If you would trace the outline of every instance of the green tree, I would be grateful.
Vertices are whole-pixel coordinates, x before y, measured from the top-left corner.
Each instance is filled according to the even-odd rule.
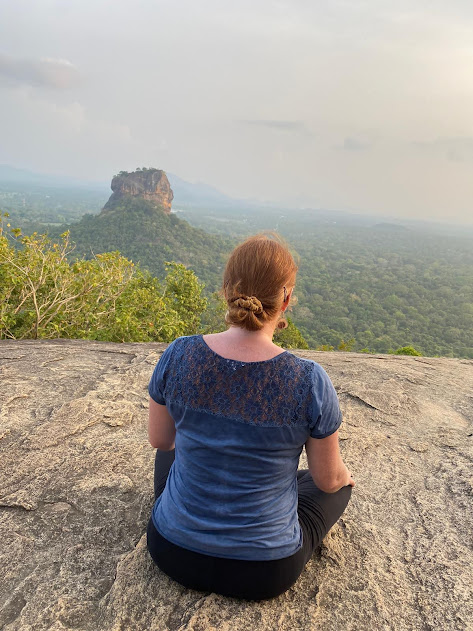
[[[355,340],[356,339],[352,338],[347,341],[346,341],[342,339],[338,345],[338,350],[348,352],[352,350],[355,344]]]
[[[397,349],[393,354],[400,355],[418,356],[422,356],[422,353],[417,350],[412,346],[405,346]]]
[[[201,320],[201,332],[205,334],[222,332],[226,330],[227,326],[225,320],[225,314],[227,310],[227,303],[222,297],[219,292],[213,292],[208,298],[207,307],[205,311],[203,312]]]
[[[183,264],[171,262],[167,262],[166,267],[167,274],[166,276],[163,296],[166,302],[178,315],[181,321],[182,331],[181,335],[190,335],[198,333],[200,329],[201,316],[207,306],[207,300],[203,294],[204,286],[198,279],[193,271],[187,269]]]
[[[0,283],[1,313],[0,318],[1,328],[1,337],[23,338],[27,337],[40,338],[40,331],[47,330],[54,319],[74,310],[74,306],[76,299],[74,278],[67,260],[67,255],[71,250],[68,233],[61,234],[61,241],[57,243],[51,242],[46,235],[40,235],[22,236],[19,229],[12,230],[10,243],[2,228],[0,235],[0,262],[1,268]],[[89,288],[84,286],[79,291],[86,294]]]

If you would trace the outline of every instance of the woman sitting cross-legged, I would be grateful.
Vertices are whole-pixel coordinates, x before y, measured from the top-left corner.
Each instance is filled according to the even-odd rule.
[[[341,415],[336,392],[326,372],[314,361],[298,357],[274,344],[271,339],[283,312],[288,308],[295,283],[297,267],[288,249],[277,239],[259,235],[246,240],[233,251],[225,268],[223,288],[228,307],[226,318],[229,329],[222,333],[177,338],[163,353],[150,380],[149,440],[157,450],[155,464],[155,502],[147,532],[149,552],[158,566],[174,580],[190,588],[256,601],[277,596],[293,585],[314,552],[348,505],[354,482],[340,455],[338,437]],[[310,470],[298,470],[299,457],[305,445]]]

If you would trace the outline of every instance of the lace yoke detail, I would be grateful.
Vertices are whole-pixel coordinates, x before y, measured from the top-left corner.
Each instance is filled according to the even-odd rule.
[[[166,401],[175,402],[193,410],[205,412],[256,425],[279,426],[287,425],[291,426],[308,424],[309,419],[309,403],[311,399],[311,387],[313,383],[313,363],[295,356],[287,352],[263,362],[243,362],[224,358],[211,351],[200,335],[179,339],[175,345],[166,372],[164,392]]]

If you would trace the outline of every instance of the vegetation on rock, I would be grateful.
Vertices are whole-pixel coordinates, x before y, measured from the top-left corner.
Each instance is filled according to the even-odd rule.
[[[98,254],[89,260],[80,259],[70,262],[67,258],[73,250],[69,240],[69,233],[63,233],[57,241],[45,235],[22,236],[19,230],[12,230],[11,239],[0,228],[0,339],[45,338],[77,338],[107,341],[159,341],[168,342],[181,335],[199,333],[201,317],[207,306],[207,300],[203,295],[203,286],[192,271],[177,263],[168,263],[163,283],[116,252]]]
[[[418,356],[422,356],[422,354],[413,347],[411,346],[405,346],[400,348],[398,348],[395,352],[394,350],[394,354],[399,355]]]

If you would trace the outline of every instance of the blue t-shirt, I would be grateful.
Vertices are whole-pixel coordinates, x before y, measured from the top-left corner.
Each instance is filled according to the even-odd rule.
[[[165,489],[154,505],[152,516],[155,527],[169,541],[184,548],[212,556],[250,560],[268,560],[284,558],[296,552],[303,543],[297,515],[297,472],[300,453],[308,437],[324,438],[336,431],[342,421],[337,395],[328,375],[317,362],[298,357],[286,351],[267,361],[247,362],[225,359],[210,349],[201,335],[177,338],[163,353],[153,373],[149,386],[149,395],[159,404],[166,406],[176,425],[175,460],[170,470]]]

